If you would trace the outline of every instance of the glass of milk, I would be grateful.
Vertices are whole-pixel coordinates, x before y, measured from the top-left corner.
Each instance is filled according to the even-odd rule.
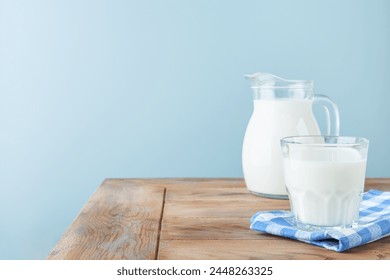
[[[296,225],[301,228],[310,230],[353,227],[357,224],[359,216],[359,208],[364,187],[368,148],[369,140],[360,137],[328,136],[294,136],[281,139],[281,147],[283,159],[283,169],[291,210],[294,215]]]

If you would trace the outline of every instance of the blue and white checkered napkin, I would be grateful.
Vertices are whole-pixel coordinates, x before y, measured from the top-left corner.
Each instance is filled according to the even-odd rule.
[[[359,224],[357,227],[337,230],[309,231],[298,229],[293,223],[293,214],[289,211],[269,211],[256,213],[251,219],[251,224],[250,228],[253,230],[290,238],[323,247],[334,251],[341,252],[382,238],[390,235],[390,192],[385,192],[377,190],[370,190],[363,194],[363,199],[360,207]]]

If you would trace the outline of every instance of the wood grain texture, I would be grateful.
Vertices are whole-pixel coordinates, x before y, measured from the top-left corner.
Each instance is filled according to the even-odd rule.
[[[350,260],[361,259],[365,260],[378,259],[390,259],[389,238],[387,238],[374,242],[361,247],[354,248],[344,253],[339,253],[298,241],[273,236],[266,239],[236,240],[161,240],[158,259],[172,259],[176,260],[185,259],[202,259],[206,260],[211,259],[238,260],[257,259],[278,260],[276,259],[289,260]]]
[[[164,217],[175,218],[241,218],[247,222],[255,212],[263,210],[289,209],[289,204],[288,200],[277,200],[260,197],[249,194],[245,186],[237,187],[231,187],[227,189],[221,188],[211,188],[207,186],[192,188],[185,187],[179,188],[167,188],[166,202],[164,211],[165,213]]]
[[[248,218],[223,217],[221,218],[172,218],[168,217],[163,220],[161,235],[161,240],[216,240],[245,239],[270,239],[271,235],[260,235],[256,232],[249,229],[250,223]]]
[[[118,184],[114,181],[106,180],[92,196],[70,227],[49,255],[47,259],[156,259],[159,229],[163,203],[165,188],[144,188],[143,185],[136,182],[128,181]]]
[[[257,211],[277,209],[289,209],[289,200],[277,200],[259,197],[249,194],[242,179],[206,178],[171,178],[167,179],[107,179],[91,197],[78,216],[49,255],[47,259],[224,259],[390,259],[390,237],[341,253],[335,252],[294,240],[252,231],[249,228],[249,219]],[[366,190],[373,188],[390,191],[390,179],[386,178],[366,179]]]

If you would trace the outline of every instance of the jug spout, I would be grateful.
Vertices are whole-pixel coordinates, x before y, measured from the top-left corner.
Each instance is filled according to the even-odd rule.
[[[255,99],[268,98],[266,99],[273,98],[312,98],[313,85],[313,81],[309,80],[290,80],[284,79],[275,75],[267,73],[257,72],[258,73],[251,74],[244,76],[252,82],[252,88],[255,95]]]
[[[312,88],[313,86],[313,81],[309,80],[290,80],[284,79],[275,75],[267,73],[258,72],[256,73],[244,76],[250,80],[251,80],[253,88],[254,87],[268,87],[289,88]]]
[[[270,87],[275,86],[276,83],[279,79],[279,81],[283,81],[284,79],[281,78],[271,74],[259,72],[251,74],[245,75],[245,77],[250,80],[251,80],[252,84],[253,87],[270,86]]]

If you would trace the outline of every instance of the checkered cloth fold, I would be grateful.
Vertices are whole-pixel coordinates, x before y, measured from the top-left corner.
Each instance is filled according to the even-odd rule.
[[[335,251],[340,252],[369,243],[390,235],[390,192],[385,192],[377,190],[370,190],[364,193],[359,212],[359,225],[355,227],[351,228],[335,230],[327,230],[307,231],[299,229],[294,225],[292,212],[288,211],[277,210],[275,211],[264,211],[256,213],[251,219],[251,224],[250,228],[253,230],[298,240],[326,248]]]

